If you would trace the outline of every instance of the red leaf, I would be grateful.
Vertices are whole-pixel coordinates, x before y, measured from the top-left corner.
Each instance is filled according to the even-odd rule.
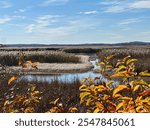
[[[141,96],[145,96],[150,95],[150,90],[145,90],[142,92],[138,94]]]

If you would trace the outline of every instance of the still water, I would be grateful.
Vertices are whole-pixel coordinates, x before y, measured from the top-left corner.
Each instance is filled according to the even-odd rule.
[[[96,64],[98,61],[98,59],[97,59],[95,60],[90,61],[93,66],[93,69],[90,71],[83,73],[68,73],[60,74],[44,75],[26,75],[22,78],[25,80],[30,81],[42,82],[46,82],[50,83],[51,81],[55,81],[57,79],[59,81],[63,82],[67,82],[69,83],[75,81],[77,79],[81,80],[80,81],[84,78],[92,77],[90,78],[92,79],[96,77],[99,77],[100,78],[100,82],[101,81],[107,82],[108,80],[99,73],[95,73],[95,70],[99,69],[98,65],[97,67]],[[119,83],[115,82],[114,85],[115,86]]]

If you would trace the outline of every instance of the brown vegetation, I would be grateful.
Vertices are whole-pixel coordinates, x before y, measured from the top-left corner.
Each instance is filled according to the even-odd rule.
[[[74,55],[75,54],[70,54],[60,51],[20,51],[22,52],[18,51],[0,51],[0,64],[10,66],[14,66],[18,65],[19,58],[19,54],[23,54],[22,55],[25,61],[32,60],[30,61],[44,63],[78,63],[80,62],[80,58]]]
[[[140,47],[134,48],[134,47],[132,48],[117,48],[101,49],[101,50],[98,55],[99,55],[100,59],[107,55],[115,54],[114,55],[114,57],[111,62],[114,64],[120,59],[121,59],[126,56],[129,55],[132,57],[136,58],[137,60],[138,58],[138,62],[136,63],[134,64],[136,64],[136,68],[137,72],[144,71],[144,70],[148,70],[150,73],[150,48],[138,48]]]

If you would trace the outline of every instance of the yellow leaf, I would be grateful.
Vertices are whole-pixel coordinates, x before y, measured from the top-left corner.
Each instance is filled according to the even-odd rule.
[[[4,106],[6,106],[9,102],[9,100],[7,100],[4,102]]]
[[[102,92],[107,90],[107,88],[102,85],[100,85],[96,88],[99,88],[97,90],[98,92]]]
[[[116,72],[119,72],[126,69],[126,66],[122,65],[120,66],[118,67],[120,68],[117,68]]]
[[[144,71],[144,72],[139,73],[139,76],[146,77],[150,77],[150,73],[148,71]]]
[[[86,85],[81,85],[83,86],[80,86],[79,90],[80,90],[87,87]]]
[[[52,104],[56,105],[59,100],[59,98],[55,99],[55,100],[50,102],[50,104]]]
[[[118,61],[115,66],[117,67],[121,65],[122,64],[124,63],[120,61]]]
[[[96,113],[100,112],[100,111],[97,107],[94,111],[94,113]]]
[[[88,88],[84,88],[86,89],[80,89],[80,92],[90,92],[92,91]]]
[[[125,77],[127,73],[127,71],[121,71],[123,72],[119,72],[114,74],[109,77],[113,78],[120,77]]]
[[[35,97],[39,95],[41,93],[38,91],[34,91],[30,94],[34,97]]]
[[[104,110],[104,106],[99,102],[94,103],[96,104],[96,106],[99,110],[100,111]]]
[[[87,98],[86,105],[86,106],[90,106],[90,105],[92,101],[90,97],[88,100]]]
[[[17,77],[14,76],[10,78],[8,82],[8,86],[9,85],[14,81],[17,80]]]
[[[26,63],[31,64],[32,64],[32,61],[26,61]]]
[[[34,91],[36,87],[34,85],[31,89],[32,93]]]
[[[115,94],[113,98],[119,98],[123,96],[120,94]]]
[[[133,92],[137,91],[140,87],[140,85],[136,85],[133,89]]]
[[[111,65],[106,65],[106,69],[113,68],[113,66]]]
[[[142,85],[149,86],[149,84],[143,80],[137,81],[136,80],[132,82],[134,83],[132,84],[138,85]]]
[[[18,66],[22,65],[22,61],[19,59],[18,65],[20,65]]]
[[[122,106],[123,108],[124,103],[125,102],[122,102],[118,104],[116,108],[116,110],[119,110]]]
[[[121,99],[123,100],[130,101],[133,99],[129,97],[122,97]]]
[[[32,68],[37,69],[38,69],[37,65],[33,63],[31,65]]]
[[[109,100],[107,99],[111,97],[110,96],[105,94],[104,93],[103,100]]]
[[[133,62],[136,62],[138,60],[136,59],[131,59],[127,60],[126,64],[128,65]]]
[[[123,82],[124,82],[129,78],[125,77],[123,78]]]
[[[111,56],[107,56],[106,59],[109,60],[113,58],[115,56],[113,55],[109,55]]]
[[[90,92],[83,92],[81,93],[80,94],[80,100],[82,100],[87,96],[91,94]]]
[[[69,108],[70,113],[71,112],[75,112],[79,110],[75,107],[73,107]]]
[[[136,109],[137,113],[138,111],[139,113],[142,108],[143,110],[143,106],[138,106]]]
[[[113,83],[115,82],[113,81],[108,81],[107,83],[106,81],[106,86],[108,86]]]
[[[27,99],[23,101],[23,105],[25,105],[25,106],[29,104],[31,100],[29,99]]]
[[[100,74],[103,74],[105,71],[105,69],[101,69],[100,71],[99,69]]]
[[[130,55],[125,57],[123,59],[124,64],[131,56]]]
[[[59,100],[59,99],[58,97],[55,101],[54,99],[54,105],[56,105],[56,104]]]
[[[36,110],[32,107],[27,107],[24,111],[24,113],[32,113]]]
[[[114,96],[119,92],[123,90],[127,89],[129,88],[125,85],[119,85],[118,87],[114,89],[113,93],[113,97]]]
[[[104,62],[100,62],[95,65],[99,66],[105,66],[105,63]]]

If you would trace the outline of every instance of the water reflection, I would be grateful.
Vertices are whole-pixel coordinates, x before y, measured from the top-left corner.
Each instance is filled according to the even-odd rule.
[[[84,73],[80,73],[66,74],[68,73],[64,74],[62,74],[56,75],[58,74],[52,75],[28,75],[24,76],[24,79],[30,81],[45,82],[50,82],[56,80],[56,79],[63,82],[64,80],[64,82],[68,81],[66,82],[71,82],[75,80],[76,79],[83,80],[81,79],[89,77],[93,78],[96,77],[100,77],[101,80],[107,80],[103,78],[102,75],[98,74],[99,73],[94,73],[91,71],[89,72]]]
[[[81,80],[80,81],[84,78],[92,77],[90,78],[93,79],[96,77],[99,77],[100,81],[107,82],[108,80],[99,73],[95,73],[95,70],[99,69],[98,65],[97,67],[96,64],[98,61],[98,59],[95,60],[91,61],[90,61],[93,66],[93,69],[91,71],[83,73],[67,73],[61,74],[45,75],[27,75],[23,76],[23,79],[29,81],[29,82],[31,81],[42,82],[46,82],[51,83],[51,82],[56,80],[57,79],[58,81],[71,83],[72,82],[76,80],[77,79]],[[114,82],[113,86],[115,86],[119,83],[115,82]]]

